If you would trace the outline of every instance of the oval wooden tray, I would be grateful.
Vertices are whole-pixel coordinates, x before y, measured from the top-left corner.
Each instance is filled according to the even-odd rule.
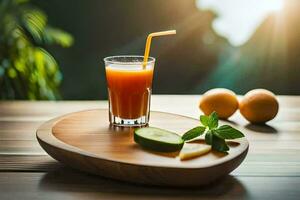
[[[51,120],[43,124],[37,131],[37,139],[44,150],[55,159],[69,166],[80,170],[110,178],[137,183],[156,185],[175,186],[191,186],[207,184],[229,173],[241,164],[247,153],[248,149],[248,141],[244,138],[236,140],[230,143],[230,150],[228,154],[219,153],[213,151],[203,156],[193,159],[185,161],[180,161],[177,156],[178,153],[160,153],[148,151],[143,149],[133,141],[133,128],[123,128],[110,126],[108,122],[108,111],[104,109],[98,110],[91,110],[73,113]],[[170,130],[180,134],[195,126],[199,125],[199,121],[191,118],[168,113],[156,112],[151,112],[151,117],[150,126],[157,127]]]

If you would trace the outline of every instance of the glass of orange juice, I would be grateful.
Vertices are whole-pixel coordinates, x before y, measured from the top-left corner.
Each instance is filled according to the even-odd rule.
[[[125,56],[112,56],[104,58],[109,102],[109,120],[112,125],[121,126],[143,126],[148,124],[150,115],[150,101],[152,89],[153,70],[154,70],[155,59],[150,56],[145,64],[144,60],[144,56]]]

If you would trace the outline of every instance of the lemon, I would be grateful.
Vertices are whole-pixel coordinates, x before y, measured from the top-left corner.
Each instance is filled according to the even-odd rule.
[[[216,111],[220,119],[226,119],[233,115],[235,113],[239,106],[238,100],[234,92],[230,90],[222,88],[217,88],[208,91],[204,93],[200,101],[199,106],[199,107],[205,115],[209,115],[214,111]]]
[[[271,92],[267,90],[263,89],[255,89],[250,91],[245,95],[241,101],[239,106],[240,112],[249,122],[254,123],[264,123],[270,120],[271,120],[277,115],[279,107],[279,104],[277,100],[275,95]]]
[[[200,156],[207,153],[211,150],[211,146],[206,144],[192,143],[185,143],[183,147],[180,152],[179,157],[182,160],[190,159],[196,157]]]

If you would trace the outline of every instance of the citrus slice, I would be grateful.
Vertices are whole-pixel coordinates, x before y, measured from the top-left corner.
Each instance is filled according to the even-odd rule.
[[[180,150],[179,158],[182,160],[190,159],[196,157],[200,156],[207,153],[211,150],[211,146],[206,144],[192,143],[185,143],[181,151]]]

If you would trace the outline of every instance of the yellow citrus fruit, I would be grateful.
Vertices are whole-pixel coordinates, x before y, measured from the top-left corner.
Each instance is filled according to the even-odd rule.
[[[263,89],[256,89],[249,91],[240,102],[239,106],[240,112],[249,122],[254,123],[264,123],[270,120],[271,120],[277,115],[279,107],[279,104],[277,100],[275,95],[271,92],[267,90]]]
[[[202,110],[205,115],[209,115],[210,114],[214,111],[216,111],[220,119],[226,119],[228,118],[235,113],[239,106],[237,97],[236,96],[234,92],[230,90],[222,88],[215,88],[217,89],[212,89],[203,94],[199,104],[199,108]]]

